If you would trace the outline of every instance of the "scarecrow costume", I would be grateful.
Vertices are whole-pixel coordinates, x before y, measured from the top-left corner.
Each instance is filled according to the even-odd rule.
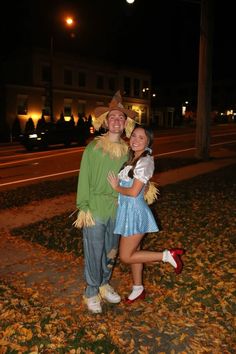
[[[108,172],[113,170],[117,175],[121,167],[128,157],[128,146],[124,140],[120,138],[120,143],[116,143],[110,142],[107,133],[95,138],[85,149],[81,163],[81,169],[77,192],[76,206],[79,211],[74,226],[78,228],[88,227],[94,225],[94,218],[98,218],[105,219],[110,216],[115,217],[117,204],[118,193],[114,191],[110,186],[108,195],[107,190],[107,178]],[[125,108],[122,104],[122,99],[119,90],[113,97],[108,107],[96,107],[94,111],[95,117],[92,122],[95,129],[98,131],[105,123],[108,113],[113,110],[121,110],[127,117],[125,129],[125,135],[129,138],[136,124],[139,124],[133,119],[137,116],[137,112]],[[150,182],[147,190],[145,193],[145,199],[148,204],[152,204],[157,198],[159,192],[154,182]],[[93,171],[89,182],[86,171]],[[103,169],[100,168],[102,164]]]

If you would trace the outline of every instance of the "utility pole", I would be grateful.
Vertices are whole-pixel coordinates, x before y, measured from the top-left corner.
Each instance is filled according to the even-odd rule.
[[[211,109],[211,101],[212,79],[212,66],[213,22],[213,0],[201,0],[201,9],[200,32],[199,57],[198,89],[197,113],[196,132],[196,158],[207,161],[209,159],[210,137]]]
[[[54,51],[55,53],[54,48],[55,47],[53,31],[52,32],[50,38],[50,67],[51,71],[50,84],[49,90],[50,102],[50,118],[52,123],[54,123],[54,89],[53,91],[54,85]],[[70,29],[72,29],[75,27],[76,23],[73,17],[74,16],[67,16],[67,17],[63,19],[64,24]],[[75,37],[75,33],[73,32],[70,33],[71,38],[73,38]]]
[[[53,35],[51,35],[50,40],[50,69],[51,73],[50,82],[50,89],[49,87],[50,95],[50,117],[52,124],[54,121],[54,107],[53,100],[54,102],[53,91],[53,80],[54,62],[54,39]]]

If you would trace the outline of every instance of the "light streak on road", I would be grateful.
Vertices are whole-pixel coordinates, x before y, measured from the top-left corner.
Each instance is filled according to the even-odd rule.
[[[80,171],[79,170],[79,169],[75,170],[74,170],[62,172],[53,174],[45,175],[37,177],[30,178],[26,179],[19,180],[11,182],[0,184],[0,187],[3,186],[18,184],[28,182],[44,179],[50,178],[58,176],[60,176],[68,174],[72,174]]]
[[[48,151],[46,156],[40,156],[34,155],[34,157],[30,158],[28,158],[20,160],[13,161],[0,163],[0,166],[4,166],[8,165],[17,164],[25,162],[29,162],[30,161],[44,159],[60,156],[71,154],[83,151],[84,149],[85,148],[81,148],[71,151],[61,152],[52,154],[48,154]],[[8,157],[5,158],[9,158],[9,155]],[[16,156],[19,157],[19,156],[20,155]]]

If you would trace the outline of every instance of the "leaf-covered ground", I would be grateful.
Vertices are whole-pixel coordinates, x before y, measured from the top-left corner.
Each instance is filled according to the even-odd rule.
[[[204,175],[163,188],[159,200],[153,208],[159,220],[160,232],[147,235],[143,244],[144,248],[156,250],[173,247],[182,247],[187,251],[183,258],[185,270],[177,277],[170,265],[162,264],[146,266],[144,273],[144,282],[147,292],[147,298],[130,306],[123,304],[115,305],[103,304],[103,315],[89,315],[80,297],[72,309],[60,302],[56,305],[49,305],[46,298],[37,292],[37,288],[29,289],[20,279],[12,283],[3,279],[0,288],[0,353],[120,353],[199,354],[203,353],[232,354],[236,352],[235,322],[236,307],[235,302],[236,291],[235,286],[236,261],[235,254],[236,214],[236,164],[212,173]],[[12,230],[13,234],[62,252],[72,252],[78,257],[82,257],[81,233],[71,227],[72,220],[66,214],[27,227]],[[118,261],[112,280],[123,297],[127,295],[131,287],[129,268]]]

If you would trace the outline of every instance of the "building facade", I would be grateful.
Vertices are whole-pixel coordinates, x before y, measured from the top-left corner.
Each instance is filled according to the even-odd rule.
[[[21,130],[24,131],[26,123],[30,117],[36,126],[39,119],[44,115],[46,121],[57,121],[63,115],[67,121],[73,116],[76,124],[79,115],[86,117],[93,116],[93,110],[98,105],[107,105],[116,91],[120,90],[123,97],[123,103],[125,107],[138,111],[137,122],[148,124],[150,123],[150,109],[151,101],[150,97],[151,87],[151,77],[150,73],[139,70],[133,70],[129,68],[117,67],[109,63],[100,63],[73,55],[68,55],[64,53],[51,53],[44,49],[34,48],[33,50],[21,53],[16,58],[12,58],[4,63],[3,76],[1,91],[1,106],[0,119],[6,123],[11,131],[16,117],[20,123]]]

